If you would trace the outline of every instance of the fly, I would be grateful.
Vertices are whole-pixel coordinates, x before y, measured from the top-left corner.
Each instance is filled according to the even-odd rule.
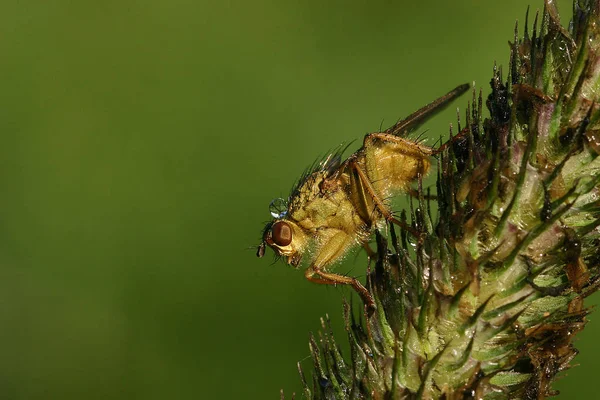
[[[257,250],[258,258],[264,255],[266,246],[270,247],[290,265],[298,267],[304,256],[310,259],[304,276],[314,283],[334,285],[341,284],[352,286],[361,297],[367,306],[373,308],[374,302],[368,290],[355,278],[330,272],[331,267],[352,248],[361,245],[365,246],[376,229],[382,229],[388,223],[394,223],[406,229],[405,224],[397,220],[392,212],[390,199],[396,194],[410,191],[411,184],[428,173],[431,165],[431,157],[441,151],[401,136],[419,125],[444,106],[468,90],[469,84],[463,84],[415,112],[383,132],[370,133],[365,135],[362,147],[346,159],[342,160],[343,147],[332,153],[303,175],[293,189],[287,200],[277,199],[271,203],[270,209],[273,219],[264,227],[262,241]]]

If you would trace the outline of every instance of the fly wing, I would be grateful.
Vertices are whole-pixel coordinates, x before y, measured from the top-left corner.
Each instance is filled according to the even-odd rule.
[[[444,95],[416,111],[404,119],[399,121],[394,125],[386,130],[385,133],[402,136],[411,131],[417,128],[428,119],[443,109],[453,100],[460,96],[470,88],[470,84],[462,84]]]

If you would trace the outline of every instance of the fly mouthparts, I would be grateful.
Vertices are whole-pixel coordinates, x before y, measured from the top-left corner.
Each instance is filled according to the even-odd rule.
[[[264,256],[265,252],[265,244],[263,241],[257,248],[257,257],[262,258]]]

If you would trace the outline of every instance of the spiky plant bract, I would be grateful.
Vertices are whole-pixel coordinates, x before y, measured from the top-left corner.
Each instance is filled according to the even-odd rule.
[[[599,288],[600,202],[600,106],[597,102],[600,85],[600,0],[574,1],[574,16],[568,32],[561,26],[555,4],[548,0],[541,15],[536,14],[531,33],[526,21],[521,39],[516,28],[506,80],[501,68],[493,67],[492,92],[485,101],[491,117],[482,120],[482,93],[467,107],[465,127],[459,126],[453,145],[438,158],[437,201],[428,201],[421,184],[408,213],[413,228],[426,234],[421,242],[390,226],[385,238],[377,234],[377,260],[366,281],[378,307],[360,323],[347,303],[344,308],[351,357],[344,360],[325,320],[319,337],[309,339],[315,369],[310,385],[301,371],[306,399],[375,399],[434,398],[537,399],[554,394],[551,385],[557,373],[566,369],[577,352],[571,341],[586,323],[583,299]],[[437,207],[436,221],[430,217]]]

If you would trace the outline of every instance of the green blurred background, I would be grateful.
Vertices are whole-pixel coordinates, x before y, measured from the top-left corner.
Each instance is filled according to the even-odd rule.
[[[277,399],[282,387],[288,396],[301,390],[295,362],[310,370],[307,332],[319,330],[319,318],[328,312],[343,343],[341,297],[351,294],[347,289],[322,287],[305,282],[302,272],[254,255],[271,199],[287,195],[294,180],[318,156],[342,142],[357,140],[350,149],[356,150],[364,133],[390,124],[458,84],[473,81],[488,94],[493,63],[507,64],[515,19],[523,20],[527,4],[522,1],[335,1],[324,3],[320,1],[126,1],[78,2],[58,1],[4,2],[0,6],[0,129],[0,173],[2,185],[0,220],[0,399],[124,398],[163,399]],[[578,342],[580,365],[558,384],[566,399],[584,395],[600,364],[596,339],[600,326],[594,314]],[[437,139],[456,118],[449,109],[424,127]],[[349,258],[342,270],[364,276],[364,261]],[[570,4],[562,3],[562,16],[568,18]],[[454,104],[465,109],[466,96]]]

